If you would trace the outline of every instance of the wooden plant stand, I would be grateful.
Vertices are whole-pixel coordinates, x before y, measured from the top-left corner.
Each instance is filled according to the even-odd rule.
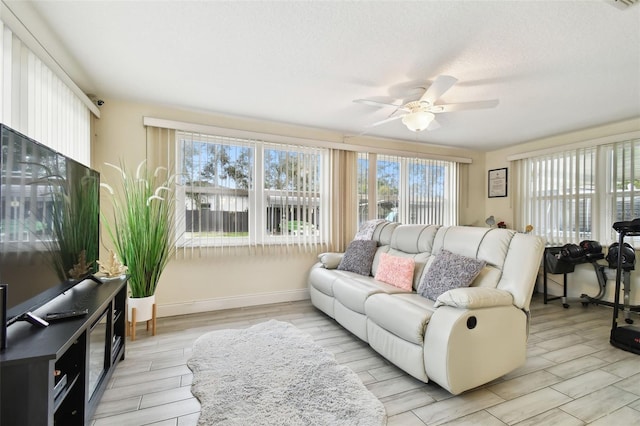
[[[136,337],[136,309],[135,307],[131,309],[131,318],[127,320],[127,325],[126,334],[131,337],[131,340],[134,341]],[[146,321],[146,329],[148,332],[151,327],[152,336],[156,336],[156,306],[155,302],[152,306],[152,318]]]

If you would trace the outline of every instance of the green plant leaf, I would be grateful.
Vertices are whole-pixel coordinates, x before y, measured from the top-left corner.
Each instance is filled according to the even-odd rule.
[[[132,297],[147,297],[154,294],[161,275],[175,249],[173,238],[174,233],[175,197],[172,189],[173,177],[164,173],[151,173],[147,170],[146,162],[141,162],[134,173],[128,172],[125,167],[109,165],[121,172],[119,185],[109,185],[115,193],[109,195],[113,205],[113,221],[105,220],[105,227],[114,245],[114,249],[123,264],[128,267],[130,293]],[[157,194],[162,191],[162,198]]]

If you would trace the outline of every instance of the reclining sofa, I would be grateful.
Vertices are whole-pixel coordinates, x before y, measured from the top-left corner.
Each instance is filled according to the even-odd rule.
[[[545,246],[540,238],[506,229],[458,226],[411,225],[383,222],[373,224],[371,235],[356,237],[344,253],[323,253],[309,273],[308,282],[312,304],[364,341],[385,358],[414,377],[424,382],[434,381],[454,395],[491,381],[523,365],[526,359],[530,302]],[[361,248],[366,244],[371,261]]]

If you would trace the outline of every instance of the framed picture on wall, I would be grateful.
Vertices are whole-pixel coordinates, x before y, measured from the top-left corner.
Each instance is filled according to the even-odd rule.
[[[500,168],[496,169],[489,170],[488,175],[488,198],[501,197],[507,197],[507,184],[508,168]]]

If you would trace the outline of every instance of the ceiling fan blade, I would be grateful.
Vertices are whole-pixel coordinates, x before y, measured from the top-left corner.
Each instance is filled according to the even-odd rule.
[[[408,114],[399,114],[401,115],[396,115],[392,116],[380,121],[372,123],[373,124],[366,126],[369,127],[373,127],[381,125],[395,120],[399,119],[403,117]]]
[[[439,75],[434,81],[431,85],[425,92],[420,99],[420,101],[427,101],[432,105],[447,91],[459,80],[451,76],[443,75]]]
[[[499,99],[495,99],[491,100],[479,101],[460,103],[454,104],[449,104],[435,105],[432,112],[436,113],[445,112],[450,112],[466,110],[495,108],[499,103]]]
[[[371,106],[380,107],[391,107],[401,109],[403,105],[398,105],[394,104],[375,101],[364,99],[357,99],[353,101],[353,102]]]

